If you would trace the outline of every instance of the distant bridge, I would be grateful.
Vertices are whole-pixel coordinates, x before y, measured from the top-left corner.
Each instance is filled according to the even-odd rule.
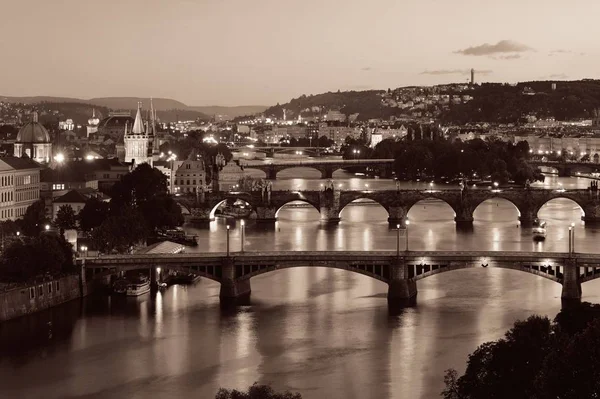
[[[416,281],[433,275],[460,269],[479,267],[498,267],[530,273],[562,284],[562,299],[581,299],[581,283],[600,278],[600,254],[476,251],[364,251],[360,252],[342,251],[239,252],[231,253],[114,255],[82,259],[88,276],[92,276],[96,273],[109,271],[114,273],[133,270],[150,269],[156,279],[156,268],[161,268],[189,272],[221,283],[220,299],[224,302],[234,302],[247,299],[251,293],[250,279],[255,276],[286,268],[299,267],[325,267],[347,270],[373,278],[388,284],[388,300],[391,305],[404,304],[417,296]]]
[[[264,171],[268,180],[275,180],[278,172],[286,169],[302,167],[315,169],[321,172],[321,179],[332,178],[333,172],[340,169],[359,166],[364,167],[372,167],[381,168],[385,174],[391,176],[391,171],[394,163],[394,159],[359,159],[355,160],[331,160],[309,161],[295,161],[271,163],[240,163],[241,169],[256,169]]]
[[[274,191],[269,193],[261,191],[241,192],[215,192],[175,197],[176,201],[189,212],[188,222],[202,225],[214,220],[216,208],[226,201],[232,202],[239,200],[246,202],[252,209],[252,218],[261,223],[275,223],[278,211],[287,204],[298,201],[310,204],[320,213],[321,223],[338,223],[343,209],[349,204],[357,200],[371,200],[381,205],[388,213],[388,220],[391,226],[404,225],[409,210],[422,200],[433,199],[442,200],[450,206],[455,214],[454,220],[460,224],[472,225],[473,221],[473,213],[480,204],[487,200],[499,198],[509,201],[517,208],[521,225],[530,225],[536,218],[541,207],[549,201],[558,198],[570,199],[582,208],[583,218],[586,222],[600,222],[600,192],[591,188],[571,190],[559,189],[472,189],[419,190],[409,189],[385,190],[340,190],[336,187],[332,190]]]
[[[531,160],[527,162],[532,166],[538,166],[549,167],[553,168],[557,170],[559,176],[564,177],[568,177],[572,176],[577,175],[577,172],[585,173],[596,172],[600,170],[600,163],[589,162],[551,161]]]

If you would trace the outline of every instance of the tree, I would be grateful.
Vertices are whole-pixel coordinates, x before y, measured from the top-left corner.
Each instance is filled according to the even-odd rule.
[[[119,214],[108,217],[102,224],[93,231],[92,238],[99,250],[105,253],[110,253],[114,252],[121,253],[127,253],[131,248],[145,239],[147,235],[144,219],[139,211],[130,207],[124,207]]]
[[[61,234],[64,234],[64,230],[76,228],[77,224],[77,218],[71,206],[67,205],[61,205],[58,211],[56,218],[54,222],[57,227],[59,227]]]
[[[25,238],[13,241],[5,250],[1,257],[0,276],[9,281],[26,281],[39,275],[47,273],[53,274],[62,273],[74,273],[73,254],[72,246],[62,236],[50,233],[46,233],[34,238]]]
[[[25,213],[22,219],[18,222],[20,225],[19,227],[23,234],[29,236],[35,236],[39,234],[43,227],[41,227],[48,223],[48,221],[46,218],[45,207],[43,200],[38,200],[27,208]]]
[[[85,231],[89,231],[101,225],[104,220],[108,217],[109,213],[109,205],[107,202],[101,201],[96,198],[92,197],[86,201],[85,205],[79,214],[79,222],[81,229]]]
[[[600,393],[600,306],[584,303],[578,306],[565,308],[555,317],[553,324],[545,317],[533,316],[525,321],[518,321],[502,340],[482,344],[469,358],[465,374],[458,378],[455,370],[447,370],[444,380],[446,387],[441,395],[446,399],[504,398],[567,399],[599,397]]]
[[[181,209],[168,194],[166,176],[161,172],[145,163],[138,166],[133,172],[129,173],[113,186],[111,191],[112,197],[110,204],[110,213],[114,216],[120,214],[124,208],[138,209],[141,214],[143,223],[150,232],[157,228],[180,226],[183,222],[183,217],[181,213]]]
[[[247,392],[243,392],[235,390],[227,390],[222,388],[216,393],[215,399],[301,399],[301,395],[298,393],[292,393],[288,391],[281,393],[276,392],[269,386],[255,383],[251,386],[250,386]]]

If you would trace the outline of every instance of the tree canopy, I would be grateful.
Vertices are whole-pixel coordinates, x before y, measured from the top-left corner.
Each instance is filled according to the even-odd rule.
[[[222,388],[216,393],[215,399],[301,399],[301,395],[298,393],[292,393],[288,391],[281,393],[276,392],[269,386],[255,383],[245,392],[234,390],[227,390]]]
[[[71,244],[66,241],[63,236],[51,233],[45,233],[33,238],[24,237],[13,241],[4,251],[1,258],[0,267],[0,278],[5,281],[26,281],[39,275],[47,273],[53,274],[64,273],[71,273],[74,271],[73,258],[73,250]]]
[[[56,218],[54,222],[56,226],[60,229],[61,233],[64,233],[64,230],[77,228],[77,218],[71,206],[67,205],[62,205],[59,209],[57,213]]]
[[[86,201],[85,205],[78,215],[79,219],[80,228],[84,231],[89,231],[101,225],[104,220],[108,217],[109,213],[109,203],[101,201],[96,198],[92,197]]]
[[[508,331],[502,339],[485,343],[469,356],[465,374],[459,377],[455,370],[448,370],[445,377],[445,388],[441,395],[446,399],[477,399],[482,398],[567,399],[600,397],[600,306],[584,303],[578,306],[563,308],[552,323],[547,317],[533,316],[524,321],[517,321],[512,329]]]

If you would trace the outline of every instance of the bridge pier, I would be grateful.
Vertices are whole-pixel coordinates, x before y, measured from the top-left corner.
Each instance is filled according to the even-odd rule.
[[[557,167],[558,175],[560,177],[570,177],[572,176],[572,172],[570,168],[562,167]]]
[[[564,301],[580,301],[582,294],[581,283],[579,279],[579,268],[577,265],[576,260],[570,259],[565,261],[563,276],[561,299]]]
[[[321,179],[332,179],[333,172],[332,168],[324,168],[320,170],[321,172]]]
[[[236,270],[234,262],[232,258],[226,258],[222,265],[222,272],[220,293],[219,297],[222,306],[231,306],[244,305],[249,303],[251,292],[250,278],[244,278],[242,279],[236,278]]]
[[[263,225],[274,225],[277,220],[276,216],[277,208],[273,207],[262,206],[258,206],[256,209],[256,223]]]
[[[390,264],[390,278],[388,284],[388,293],[387,297],[388,301],[388,307],[392,310],[414,305],[416,303],[417,289],[416,282],[412,279],[408,278],[408,267],[404,259],[398,259]]]
[[[276,180],[277,171],[275,168],[271,167],[266,171],[266,179],[269,180]]]
[[[407,211],[405,208],[398,206],[392,206],[387,209],[389,215],[388,220],[389,228],[396,229],[399,224],[403,228],[405,225]]]
[[[211,209],[207,208],[192,208],[189,215],[184,216],[185,223],[189,223],[196,227],[208,227],[211,221],[210,215]]]

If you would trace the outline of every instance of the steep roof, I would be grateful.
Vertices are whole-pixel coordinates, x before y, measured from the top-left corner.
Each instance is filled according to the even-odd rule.
[[[71,190],[62,196],[54,200],[54,203],[84,203],[86,202],[88,198],[87,198],[76,190]]]
[[[41,168],[41,165],[31,159],[26,157],[21,158],[17,157],[9,156],[7,157],[1,157],[0,162],[3,162],[12,168],[17,170],[36,169]]]

